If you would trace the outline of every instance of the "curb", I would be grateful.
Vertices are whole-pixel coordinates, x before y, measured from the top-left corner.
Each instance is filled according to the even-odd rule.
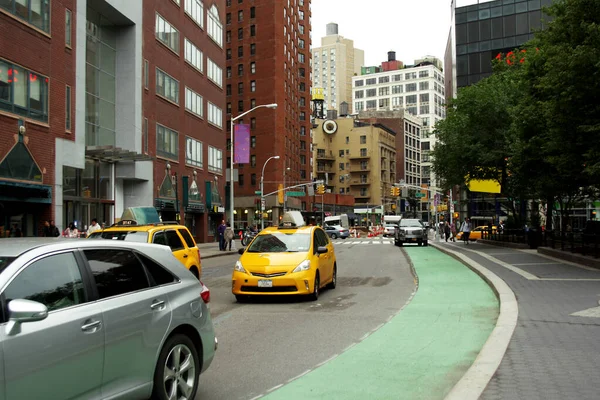
[[[480,264],[457,252],[443,247],[433,242],[429,242],[433,247],[444,253],[449,255],[458,260],[480,276],[491,288],[495,293],[500,303],[500,311],[496,325],[473,363],[462,378],[458,381],[445,398],[445,400],[457,400],[478,399],[485,389],[501,363],[517,324],[518,314],[518,304],[514,293],[506,283],[495,274]]]

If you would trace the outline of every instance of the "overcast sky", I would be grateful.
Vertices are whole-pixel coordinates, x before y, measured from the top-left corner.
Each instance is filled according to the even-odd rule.
[[[320,47],[321,37],[325,36],[327,23],[334,22],[338,24],[339,34],[354,41],[354,46],[365,51],[365,64],[369,66],[378,65],[387,60],[387,51],[396,51],[396,59],[409,66],[416,59],[426,55],[433,55],[443,60],[450,26],[450,10],[451,0],[312,0],[312,37],[313,47]]]

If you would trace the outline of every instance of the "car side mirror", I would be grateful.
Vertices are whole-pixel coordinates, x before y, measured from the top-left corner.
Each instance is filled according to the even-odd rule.
[[[328,252],[328,251],[327,247],[323,246],[319,246],[317,249],[317,254],[324,254]]]
[[[238,254],[242,255],[244,253],[245,249],[246,248],[241,248],[239,249],[238,250]]]
[[[48,316],[48,312],[47,308],[44,304],[34,301],[23,299],[16,299],[10,301],[8,305],[9,317],[9,321],[22,322],[32,322],[42,320]]]

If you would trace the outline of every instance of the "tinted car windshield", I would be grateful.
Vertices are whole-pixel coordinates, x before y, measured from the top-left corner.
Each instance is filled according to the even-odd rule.
[[[248,252],[268,253],[287,252],[304,252],[309,251],[311,235],[307,234],[286,233],[278,232],[271,233],[257,236],[248,248]]]
[[[422,223],[418,220],[408,219],[402,219],[400,222],[400,226],[403,227],[423,227]]]
[[[130,241],[135,242],[148,243],[148,233],[141,231],[109,231],[100,233],[100,238],[105,239]],[[98,236],[93,238],[99,238]]]
[[[1,272],[12,263],[15,259],[15,257],[12,257],[0,256],[0,272]]]

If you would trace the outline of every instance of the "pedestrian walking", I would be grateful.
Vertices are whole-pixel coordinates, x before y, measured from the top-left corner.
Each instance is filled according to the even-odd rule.
[[[455,223],[451,223],[453,224],[450,224],[451,236],[451,240],[452,242],[456,242],[455,238],[456,236],[456,227]]]
[[[461,226],[461,230],[463,234],[462,237],[464,242],[468,245],[471,228],[471,223],[469,218],[465,218],[465,219]]]
[[[444,231],[445,241],[448,242],[448,240],[450,237],[450,232],[451,234],[450,227],[447,221],[444,224]]]
[[[225,241],[224,246],[224,250],[226,250],[228,245],[228,250],[231,251],[232,243],[233,239],[234,241],[235,234],[229,222],[227,225],[224,232],[224,237]]]
[[[225,251],[225,240],[224,235],[226,228],[225,220],[222,220],[221,224],[218,226],[217,230],[219,242],[219,250],[221,251]]]

